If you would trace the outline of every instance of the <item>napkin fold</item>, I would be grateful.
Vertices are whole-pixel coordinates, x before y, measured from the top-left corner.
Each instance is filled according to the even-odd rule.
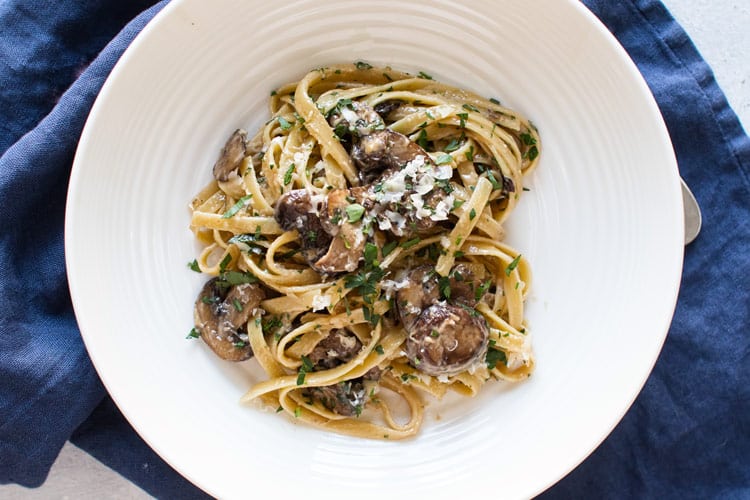
[[[78,1],[7,0],[0,3],[0,349],[0,482],[36,486],[42,484],[63,443],[68,439],[156,497],[199,498],[206,496],[155,455],[130,427],[105,392],[85,352],[72,311],[64,269],[63,229],[65,198],[72,159],[84,123],[93,101],[115,62],[135,36],[167,2],[102,0]],[[731,498],[750,497],[750,181],[750,142],[707,66],[688,37],[658,0],[584,0],[584,4],[610,29],[637,64],[657,100],[673,141],[681,174],[691,186],[703,210],[704,226],[697,240],[686,249],[682,286],[674,319],[661,356],[639,397],[614,431],[584,463],[543,494],[542,498],[600,497]]]

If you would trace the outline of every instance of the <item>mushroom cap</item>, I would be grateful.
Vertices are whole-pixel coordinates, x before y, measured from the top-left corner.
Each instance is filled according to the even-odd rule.
[[[223,147],[219,157],[213,167],[213,175],[216,180],[221,181],[227,181],[231,173],[237,169],[245,158],[247,149],[247,132],[241,129],[237,129],[229,138]]]
[[[425,308],[436,303],[441,299],[437,279],[434,272],[434,266],[428,265],[423,265],[412,269],[404,269],[397,274],[396,282],[405,282],[405,286],[400,287],[396,294],[396,304],[400,319],[406,330],[410,330]]]
[[[311,264],[317,261],[326,254],[331,243],[331,237],[324,229],[321,218],[326,209],[326,199],[322,196],[311,196],[306,189],[296,189],[286,193],[277,200],[274,216],[279,225],[286,231],[297,230],[300,235],[303,256],[307,262]]]
[[[242,284],[229,287],[224,286],[219,278],[212,278],[203,287],[195,303],[194,314],[195,325],[203,340],[220,358],[230,361],[243,361],[253,356],[253,352],[246,338],[242,339],[240,331],[244,328],[250,316],[254,314],[265,294],[259,284]]]
[[[405,344],[405,351],[412,365],[419,370],[429,375],[437,376],[444,375],[454,375],[467,369],[485,358],[489,342],[489,331],[486,321],[482,316],[468,308],[443,303],[439,303],[426,308],[413,325]]]

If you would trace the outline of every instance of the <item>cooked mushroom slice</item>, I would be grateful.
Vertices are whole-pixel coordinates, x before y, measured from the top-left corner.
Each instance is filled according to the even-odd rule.
[[[343,416],[359,415],[368,399],[367,380],[377,380],[381,373],[380,368],[374,367],[362,376],[356,379],[322,387],[312,387],[305,389],[304,394],[308,397],[319,402],[327,409]],[[352,360],[362,350],[362,344],[356,336],[344,329],[336,329],[331,331],[327,337],[320,341],[309,355],[314,371],[330,369]]]
[[[479,275],[467,265],[461,263],[452,268],[447,278],[442,278],[437,275],[432,265],[423,265],[415,268],[403,269],[397,275],[395,281],[397,285],[396,302],[400,320],[407,331],[411,330],[415,322],[427,307],[436,304],[442,300],[446,300],[452,304],[462,304],[473,308],[482,296],[484,289],[488,288],[488,284],[482,282],[483,275]]]
[[[436,303],[440,300],[440,294],[438,286],[438,280],[435,274],[433,266],[425,265],[412,269],[405,269],[399,272],[396,278],[399,288],[396,294],[396,303],[401,321],[406,330],[410,331],[418,318],[427,307]]]
[[[339,415],[346,416],[360,415],[368,399],[368,390],[364,381],[364,376],[359,378],[340,382],[329,386],[315,387],[311,387],[306,389],[303,394],[319,402],[327,409]]]
[[[345,137],[350,134],[355,137],[364,137],[377,130],[383,130],[385,125],[380,115],[371,107],[359,102],[356,101],[345,104],[339,104],[330,114],[328,120],[336,135],[340,137]]]
[[[487,324],[483,317],[469,308],[441,303],[438,303],[427,308],[418,318],[410,331],[405,344],[407,357],[415,368],[427,374],[435,376],[445,375],[449,376],[462,372],[485,357],[489,342],[489,332]]]
[[[196,301],[194,313],[195,325],[205,343],[221,358],[230,361],[242,361],[254,356],[248,341],[244,329],[248,319],[256,311],[264,297],[264,292],[258,284],[243,284],[227,287],[219,278],[213,278],[205,284]]]
[[[328,336],[319,342],[308,356],[315,369],[328,369],[333,368],[354,358],[361,350],[362,344],[356,336],[343,329],[336,329],[329,332]]]
[[[453,267],[448,275],[449,280],[448,284],[450,288],[450,301],[464,304],[471,307],[474,307],[489,286],[489,282],[483,281],[484,274],[478,275],[472,268],[465,264],[458,264]]]
[[[375,105],[374,109],[377,114],[387,121],[389,114],[399,108],[403,103],[402,101],[394,99],[383,101]]]
[[[326,200],[324,196],[311,196],[306,189],[297,189],[284,194],[277,202],[275,210],[275,219],[285,231],[297,230],[300,234],[303,258],[311,264],[317,261],[326,254],[330,245],[332,238],[323,228],[320,217],[326,208]]]
[[[231,173],[239,167],[246,155],[247,145],[247,132],[241,129],[237,129],[229,138],[223,147],[219,157],[213,167],[213,175],[216,180],[221,181],[227,181]]]
[[[357,201],[356,195],[358,191],[345,189],[339,189],[330,192],[327,197],[326,210],[321,218],[323,227],[332,237],[331,243],[325,255],[311,266],[318,271],[325,274],[333,274],[341,272],[352,272],[356,270],[363,255],[366,239],[362,231],[361,212],[358,216],[361,218],[353,221],[348,209],[355,204],[349,200]]]
[[[380,229],[387,230],[398,236],[413,234],[427,234],[433,231],[438,222],[447,220],[453,204],[453,200],[448,183],[453,174],[453,170],[449,165],[437,166],[426,151],[403,134],[388,129],[373,133],[360,139],[352,150],[352,158],[360,169],[370,176],[376,172],[381,172],[379,179],[371,184],[369,197],[377,203],[375,213]]]
[[[420,155],[428,157],[427,153],[417,144],[409,140],[407,136],[389,129],[373,132],[361,138],[354,146],[351,153],[352,159],[360,170],[366,172],[382,172],[386,170],[399,168]]]

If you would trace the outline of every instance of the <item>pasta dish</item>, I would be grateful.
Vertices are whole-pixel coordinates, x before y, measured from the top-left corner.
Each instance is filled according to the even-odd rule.
[[[530,265],[519,252],[504,243],[503,224],[524,192],[523,179],[539,162],[540,140],[533,123],[496,100],[435,81],[427,73],[409,74],[361,62],[316,69],[270,93],[270,118],[253,137],[240,129],[231,134],[213,167],[213,179],[191,202],[191,228],[203,249],[190,267],[210,277],[196,298],[192,338],[200,338],[222,359],[239,362],[254,357],[268,377],[250,387],[242,402],[256,401],[300,421],[338,433],[377,439],[400,439],[415,435],[423,422],[425,397],[442,398],[449,390],[471,397],[492,380],[521,381],[533,372],[534,360],[524,318],[524,303],[530,288]]]

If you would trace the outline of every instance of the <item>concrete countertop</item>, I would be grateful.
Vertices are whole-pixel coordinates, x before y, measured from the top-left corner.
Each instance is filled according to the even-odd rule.
[[[750,3],[746,0],[663,0],[663,2],[685,29],[714,71],[718,82],[747,131],[750,124],[750,32]],[[47,481],[40,488],[29,489],[13,485],[0,486],[0,497],[11,500],[76,498],[81,499],[140,499],[151,498],[145,492],[68,442],[63,449],[52,469]]]

